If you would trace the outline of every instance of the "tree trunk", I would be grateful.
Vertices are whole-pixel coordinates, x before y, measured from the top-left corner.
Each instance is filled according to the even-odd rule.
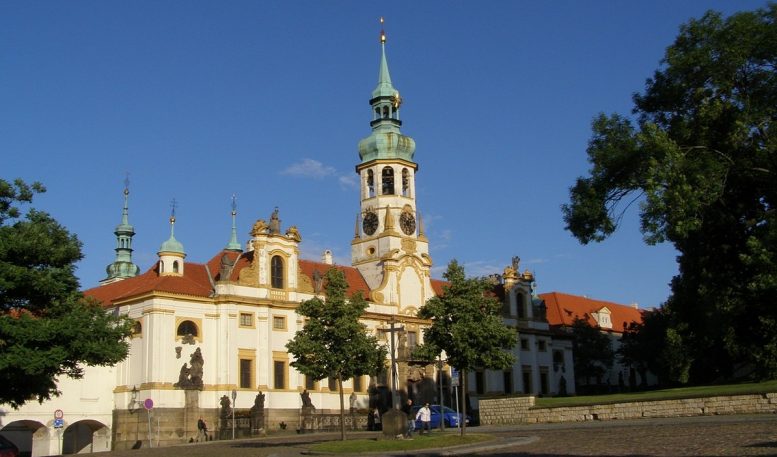
[[[462,437],[464,436],[466,431],[467,403],[467,371],[462,369],[460,372],[460,384],[462,392],[462,408],[461,429],[460,427]]]
[[[344,420],[345,416],[344,409],[344,394],[342,384],[342,375],[338,374],[338,383],[340,403],[340,418],[341,438],[342,442],[346,440],[345,433],[345,424]]]

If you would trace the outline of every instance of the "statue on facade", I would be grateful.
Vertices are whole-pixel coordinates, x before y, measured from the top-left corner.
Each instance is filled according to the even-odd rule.
[[[262,391],[258,391],[260,392],[256,395],[253,407],[251,409],[252,413],[254,411],[261,411],[264,409],[265,399],[265,395]]]
[[[312,403],[312,399],[311,401],[310,395],[306,389],[300,394],[301,396],[302,404],[303,408],[310,408],[314,410],[315,410],[315,407]]]
[[[203,365],[204,363],[200,348],[197,348],[194,353],[192,353],[189,365],[184,363],[180,369],[178,382],[174,384],[174,387],[185,389],[196,389],[201,390],[203,387],[203,382],[202,378],[203,374]]]
[[[279,211],[276,206],[270,218],[269,229],[271,234],[278,234],[281,232],[280,227]]]
[[[231,401],[227,395],[223,395],[220,399],[220,407],[221,405],[220,414],[220,419],[227,419],[231,414]]]

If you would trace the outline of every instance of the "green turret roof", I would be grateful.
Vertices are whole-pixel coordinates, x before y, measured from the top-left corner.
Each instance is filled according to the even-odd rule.
[[[177,253],[185,256],[184,246],[175,238],[174,233],[175,216],[173,215],[170,219],[170,235],[169,239],[162,243],[160,248],[159,253],[165,252],[166,253]]]
[[[114,232],[116,236],[117,242],[115,250],[116,254],[115,260],[106,267],[107,277],[101,282],[109,282],[136,276],[139,272],[139,267],[132,262],[132,238],[135,234],[133,225],[129,224],[128,215],[128,199],[129,191],[128,189],[129,181],[125,179],[124,200],[121,223],[116,228]]]
[[[387,62],[385,46],[386,38],[385,33],[381,30],[381,58],[377,85],[370,100],[373,112],[373,119],[370,124],[373,131],[371,135],[361,140],[359,144],[359,152],[362,163],[383,159],[395,160],[400,159],[412,162],[415,150],[415,142],[411,137],[401,134],[400,129],[402,123],[399,118],[399,110],[402,100],[392,83]]]
[[[242,252],[242,247],[237,238],[236,219],[236,197],[237,196],[233,195],[232,200],[232,213],[231,211],[232,219],[232,224],[231,237],[229,242],[225,249],[229,251],[238,251]]]

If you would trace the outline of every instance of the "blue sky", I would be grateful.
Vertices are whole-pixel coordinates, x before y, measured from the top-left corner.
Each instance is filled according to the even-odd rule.
[[[729,13],[765,6],[757,1],[389,1],[227,1],[79,1],[68,2],[7,0],[0,3],[0,178],[42,181],[49,191],[35,200],[35,207],[49,212],[81,239],[85,256],[77,271],[84,289],[96,285],[114,258],[114,228],[120,221],[125,173],[130,179],[130,221],[135,227],[133,260],[145,271],[155,261],[158,248],[169,237],[170,200],[177,200],[176,238],[184,244],[188,261],[206,262],[229,242],[231,195],[237,194],[239,239],[245,243],[254,220],[268,217],[277,205],[284,227],[297,224],[303,237],[302,257],[317,260],[324,249],[333,249],[337,263],[350,264],[350,246],[359,202],[355,170],[358,140],[370,134],[369,99],[378,75],[380,16],[386,16],[387,52],[392,81],[403,97],[402,132],[416,139],[417,201],[426,226],[437,278],[452,257],[461,261],[470,275],[500,273],[514,255],[522,258],[521,268],[535,271],[540,292],[559,291],[648,307],[665,301],[676,266],[674,249],[670,245],[648,246],[642,242],[635,210],[629,212],[620,230],[604,243],[582,246],[565,231],[560,210],[576,177],[587,173],[586,147],[592,118],[600,112],[630,114],[632,93],[641,91],[684,22],[711,9]]]

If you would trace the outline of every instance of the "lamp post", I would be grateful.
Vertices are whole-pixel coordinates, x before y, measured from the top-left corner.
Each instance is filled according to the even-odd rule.
[[[236,390],[234,388],[231,393],[232,399],[232,440],[236,439],[235,438],[235,402],[237,394]]]

